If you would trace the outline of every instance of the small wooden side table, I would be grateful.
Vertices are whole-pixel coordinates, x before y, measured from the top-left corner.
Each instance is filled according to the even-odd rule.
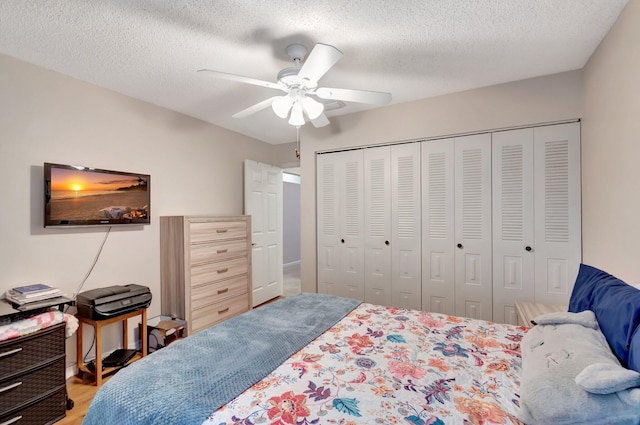
[[[126,365],[146,356],[148,350],[147,345],[147,308],[137,310],[107,319],[99,320],[94,320],[79,316],[76,317],[79,321],[79,326],[77,332],[77,359],[78,375],[81,371],[95,375],[95,386],[101,386],[104,377],[118,370],[124,366],[102,368],[102,328],[111,324],[122,321],[123,339],[123,348],[128,348],[128,319],[140,315],[141,317],[141,353],[137,353]],[[83,362],[83,346],[82,330],[85,323],[94,327],[95,335],[95,355],[94,371],[90,370]]]
[[[542,314],[557,312],[567,312],[567,305],[556,305],[546,304],[524,301],[516,301],[515,304],[518,320],[518,324],[522,326],[532,327],[536,323],[532,320],[536,317]]]

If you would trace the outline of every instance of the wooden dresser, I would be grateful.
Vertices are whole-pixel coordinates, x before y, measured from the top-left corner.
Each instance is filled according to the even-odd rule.
[[[187,320],[187,334],[192,334],[233,316],[249,310],[251,306],[251,216],[231,216],[225,217],[203,216],[169,216],[160,218],[161,274],[161,314]]]
[[[51,424],[66,416],[65,349],[65,322],[37,331],[36,333],[0,342],[0,424]]]

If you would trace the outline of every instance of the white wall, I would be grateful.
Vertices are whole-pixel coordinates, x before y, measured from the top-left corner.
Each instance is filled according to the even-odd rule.
[[[296,156],[296,152],[297,142],[291,142],[289,143],[284,143],[272,146],[272,150],[276,163],[271,164],[277,166],[281,168],[289,168],[291,169],[299,167],[300,163],[299,159]]]
[[[302,243],[301,276],[303,292],[315,292],[317,287],[316,274],[316,179],[315,152],[333,149],[449,135],[580,118],[582,114],[582,74],[579,70],[484,88],[397,105],[331,119],[331,125],[319,130],[304,126],[301,137],[301,191]]]
[[[105,235],[106,228],[58,229],[43,229],[43,162],[81,165],[151,174],[151,225],[112,230],[97,264],[83,290],[118,284],[136,283],[150,287],[154,297],[148,313],[150,317],[160,314],[159,215],[195,214],[236,215],[243,212],[243,160],[247,158],[267,163],[276,163],[273,146],[143,102],[4,56],[0,55],[0,184],[0,293],[14,286],[37,282],[43,282],[58,287],[71,296],[88,270]],[[118,326],[106,330],[105,351],[115,349],[119,343]],[[75,363],[75,337],[67,341],[67,363]],[[85,351],[88,347],[93,333],[87,328]]]
[[[631,0],[587,64],[584,70],[584,119],[582,127],[583,201],[583,262],[596,266],[633,284],[640,283],[639,243],[640,239],[640,28],[640,0]]]

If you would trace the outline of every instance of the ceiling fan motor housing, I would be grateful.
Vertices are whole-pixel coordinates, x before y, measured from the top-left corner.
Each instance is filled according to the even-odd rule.
[[[287,46],[286,48],[286,52],[290,59],[298,64],[303,61],[307,53],[307,48],[301,44],[295,43]]]
[[[300,68],[296,67],[289,67],[283,69],[278,73],[277,78],[278,81],[284,84],[288,87],[297,86],[301,84],[297,76],[299,72]]]

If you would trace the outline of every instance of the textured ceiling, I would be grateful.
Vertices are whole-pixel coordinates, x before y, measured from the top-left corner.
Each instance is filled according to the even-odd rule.
[[[232,118],[233,114],[280,92],[267,88],[218,79],[195,71],[207,68],[275,82],[279,70],[291,65],[284,48],[292,42],[302,43],[311,49],[316,42],[334,45],[345,55],[320,81],[321,86],[390,92],[397,103],[506,82],[582,68],[626,4],[627,0],[330,0],[315,1],[283,0],[256,1],[219,0],[0,0],[0,53],[8,55],[229,129],[274,144],[295,141],[295,129],[268,109],[243,119]],[[371,108],[361,104],[349,103],[345,107],[327,113],[328,117]]]

